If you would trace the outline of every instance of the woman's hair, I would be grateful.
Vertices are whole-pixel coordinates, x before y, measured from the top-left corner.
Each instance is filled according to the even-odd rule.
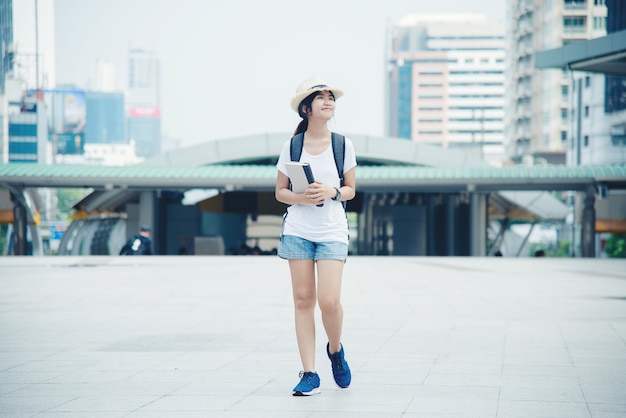
[[[317,95],[321,93],[320,91],[316,91],[308,96],[299,103],[298,108],[298,114],[302,119],[293,134],[293,136],[297,135],[306,131],[308,127],[308,117],[306,112],[311,109],[311,105],[313,100]],[[334,94],[330,91],[331,96],[334,98]],[[303,106],[305,106],[305,110],[303,112]]]

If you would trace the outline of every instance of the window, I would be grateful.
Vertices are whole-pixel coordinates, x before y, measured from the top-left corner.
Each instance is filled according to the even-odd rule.
[[[618,146],[626,146],[626,134],[622,135],[611,135],[611,140],[613,145]]]
[[[585,106],[584,109],[584,117],[589,117],[589,106]]]
[[[586,76],[585,79],[585,87],[589,87],[590,85],[590,76]]]
[[[566,141],[567,139],[567,131],[561,131],[561,139],[562,141]]]
[[[584,147],[588,147],[589,143],[589,136],[587,135],[585,135],[583,139],[583,141]]]
[[[566,121],[568,116],[568,110],[566,109],[561,109],[561,117],[562,121]]]
[[[606,17],[593,17],[593,29],[596,30],[606,30]]]
[[[565,33],[578,33],[585,32],[585,24],[586,24],[584,16],[578,16],[574,17],[563,17],[563,27]]]

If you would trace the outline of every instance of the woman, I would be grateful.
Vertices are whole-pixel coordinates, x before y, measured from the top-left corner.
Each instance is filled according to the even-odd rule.
[[[309,163],[315,179],[303,193],[298,194],[291,191],[285,163],[291,161],[290,141],[285,141],[277,165],[278,171],[275,194],[277,200],[289,206],[285,215],[278,256],[289,261],[294,301],[296,335],[302,364],[301,380],[293,390],[294,397],[312,395],[320,392],[320,380],[315,367],[315,327],[314,312],[317,301],[322,314],[322,321],[328,340],[326,348],[335,381],[340,388],[347,388],[351,381],[351,372],[345,359],[341,339],[343,320],[343,310],[340,299],[343,268],[348,252],[348,226],[343,202],[355,198],[355,185],[356,158],[352,142],[346,137],[343,168],[344,178],[341,184],[334,157],[330,131],[326,123],[334,116],[335,100],[344,95],[340,89],[328,87],[319,77],[313,77],[299,84],[290,106],[302,119],[293,135],[304,133],[303,147],[300,161]]]

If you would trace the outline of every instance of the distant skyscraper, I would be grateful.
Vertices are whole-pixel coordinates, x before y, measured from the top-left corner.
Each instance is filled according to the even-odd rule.
[[[554,1],[532,0],[507,0],[507,18],[509,22],[507,57],[507,152],[514,160],[528,154],[548,158],[553,158],[554,162],[563,162],[568,135],[568,115],[570,74],[564,69],[540,70],[534,68],[534,56],[536,52],[555,48],[574,42],[605,35],[606,31],[606,13],[605,0],[570,0]]]
[[[471,150],[484,157],[500,161],[504,155],[503,143],[505,30],[502,23],[491,21],[483,16],[470,14],[426,15],[406,15],[393,30],[389,60],[388,85],[388,109],[387,134],[418,142]]]
[[[161,153],[161,119],[160,96],[160,67],[159,62],[154,52],[138,49],[129,51],[128,93],[126,99],[127,109],[128,138],[135,141],[137,154],[141,157],[150,157]]]
[[[15,79],[24,80],[26,89],[50,89],[55,87],[56,81],[55,71],[54,0],[38,1],[13,0],[13,20],[15,60]]]
[[[48,142],[47,117],[43,100],[42,101],[41,93],[29,95],[22,100],[20,111],[9,115],[8,126],[8,163],[20,163],[24,162],[33,163],[48,163]]]
[[[13,40],[13,23],[12,0],[0,0],[0,164],[8,162],[8,101],[5,94],[6,90],[5,85],[6,76],[13,69],[14,58],[12,50]]]
[[[12,52],[13,44],[13,23],[12,0],[0,0],[0,95],[4,95],[5,91],[5,78],[7,73],[12,70],[14,57]]]
[[[85,91],[86,107],[85,144],[118,144],[127,143],[125,124],[124,96],[122,92],[107,92]]]
[[[103,60],[97,60],[94,67],[94,73],[90,88],[92,90],[102,92],[109,92],[119,90],[116,82],[115,73],[115,67],[111,62]]]

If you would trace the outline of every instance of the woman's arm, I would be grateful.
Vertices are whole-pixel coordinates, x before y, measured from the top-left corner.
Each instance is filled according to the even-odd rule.
[[[314,204],[316,203],[307,197],[306,192],[301,194],[297,194],[292,191],[289,187],[289,178],[279,170],[278,173],[276,182],[275,195],[276,200],[280,202],[288,205],[299,204]]]

